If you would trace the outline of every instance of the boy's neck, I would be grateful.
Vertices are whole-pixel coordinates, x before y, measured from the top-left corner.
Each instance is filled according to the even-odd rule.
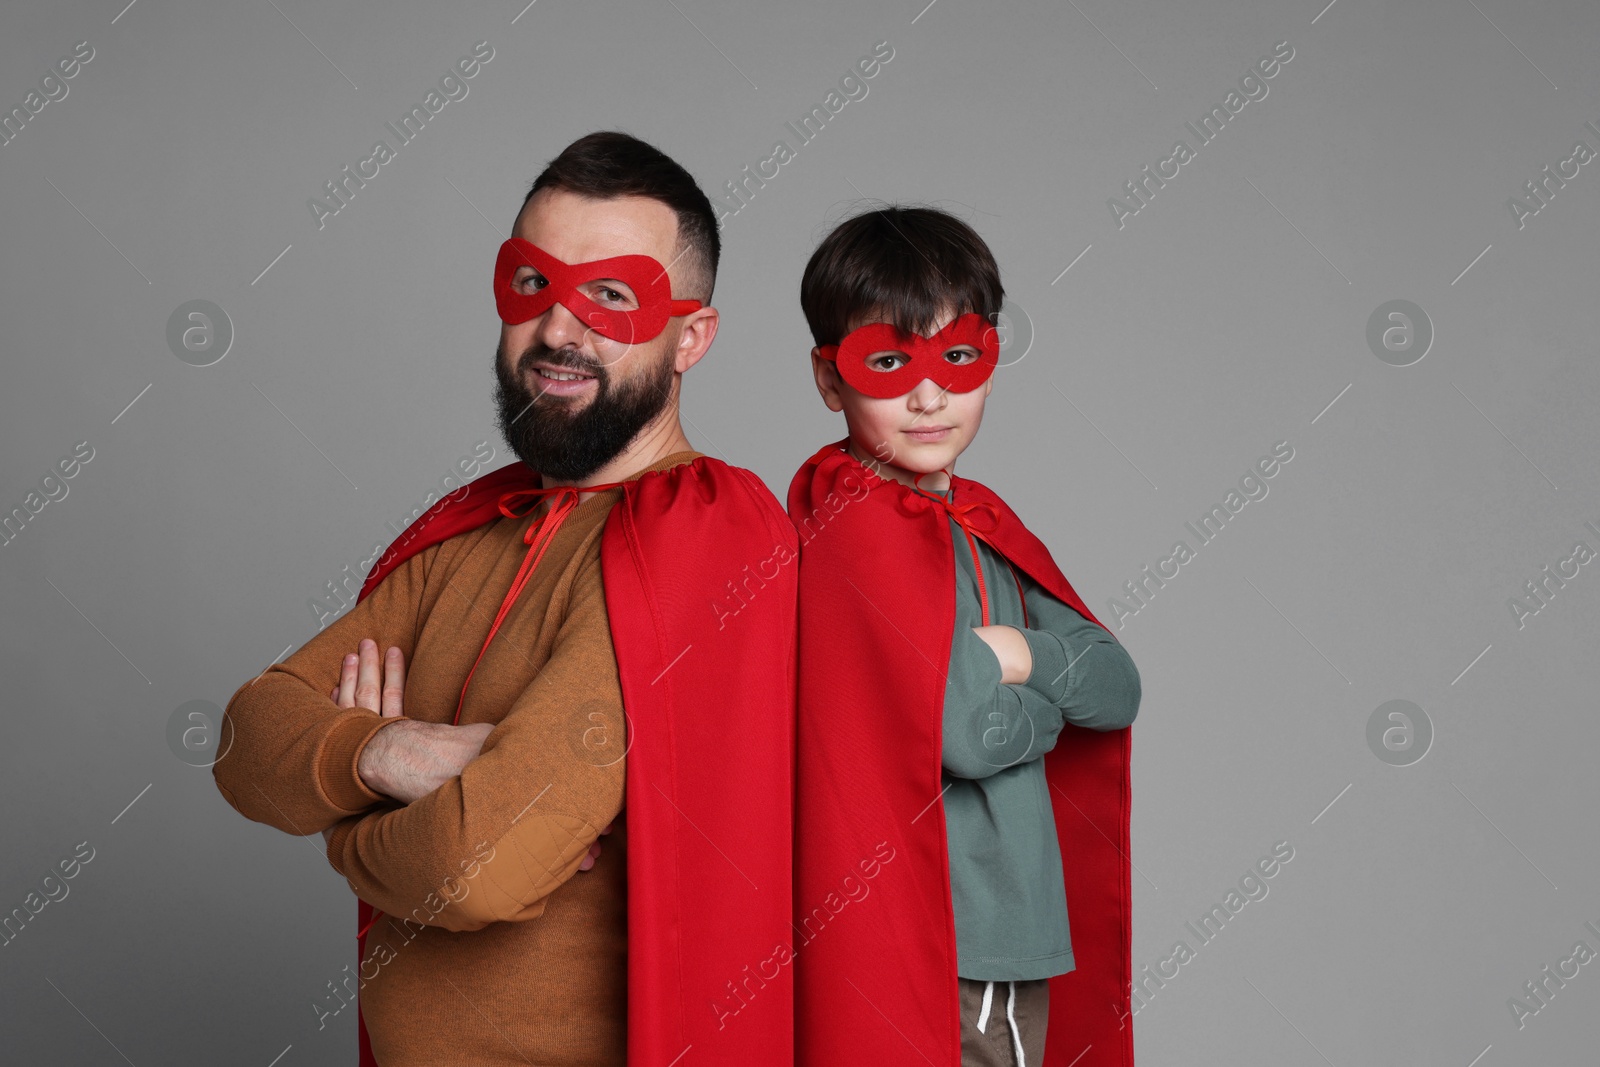
[[[866,468],[884,479],[893,480],[923,491],[945,492],[950,489],[950,480],[944,471],[934,471],[921,476],[920,485],[917,481],[920,472],[911,471],[865,453],[852,437],[846,447],[846,451]],[[948,469],[950,475],[954,474],[954,460]]]

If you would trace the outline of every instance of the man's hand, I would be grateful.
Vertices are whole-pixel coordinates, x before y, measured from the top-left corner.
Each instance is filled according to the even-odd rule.
[[[379,730],[366,745],[358,761],[358,773],[369,788],[408,804],[429,794],[451,779],[458,777],[469,763],[479,755],[485,740],[495,727],[491,723],[481,723],[458,726],[407,719]]]
[[[593,867],[601,852],[601,844],[597,841],[591,845],[585,858],[580,862],[579,871],[587,871]],[[613,827],[609,825],[600,831],[601,835],[609,834]]]
[[[430,793],[461,773],[481,752],[482,745],[494,726],[488,722],[458,726],[404,719],[378,731],[363,749],[357,771],[368,788],[408,804]],[[361,707],[387,718],[402,718],[405,665],[402,650],[392,645],[387,651],[380,675],[376,642],[363,638],[356,652],[344,656],[340,682],[330,693],[330,699],[343,708]],[[598,841],[591,845],[579,869],[586,871],[592,868],[602,849]],[[322,834],[331,843],[332,827]],[[612,832],[609,824],[600,834]]]
[[[358,652],[345,655],[340,683],[329,695],[342,708],[360,707],[399,721],[378,731],[365,746],[358,763],[358,773],[368,788],[408,804],[430,793],[449,780],[459,776],[466,765],[479,755],[484,741],[495,726],[486,722],[461,726],[403,719],[404,659],[399,647],[389,647],[380,673],[376,642],[363,638]]]
[[[1033,666],[1032,654],[1025,637],[1016,627],[1003,625],[972,627],[977,636],[991,647],[999,660],[1002,670],[1002,684],[1025,684],[1031,675]]]
[[[362,707],[386,717],[400,717],[403,713],[403,694],[405,671],[403,655],[398,647],[390,646],[382,670],[381,686],[376,642],[369,638],[360,640],[357,651],[344,656],[340,681],[330,693],[330,698],[342,708]]]

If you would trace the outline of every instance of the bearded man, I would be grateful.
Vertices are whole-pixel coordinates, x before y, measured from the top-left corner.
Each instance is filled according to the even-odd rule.
[[[493,271],[501,331],[495,361],[500,429],[520,462],[484,476],[424,513],[376,565],[356,606],[287,659],[238,689],[228,705],[215,779],[226,800],[244,816],[292,834],[324,834],[329,860],[361,900],[359,967],[313,1007],[321,1023],[359,993],[361,1064],[779,1065],[792,1063],[792,969],[788,964],[795,636],[795,533],[780,505],[755,475],[693,450],[679,423],[682,376],[708,352],[720,321],[710,302],[720,247],[711,204],[683,167],[626,133],[601,132],[572,143],[535,180]]]

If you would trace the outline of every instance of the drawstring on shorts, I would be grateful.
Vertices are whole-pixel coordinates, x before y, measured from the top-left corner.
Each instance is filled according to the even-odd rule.
[[[1006,1014],[1012,1038],[1017,1067],[1026,1067],[1024,1051],[1014,1017],[1015,991],[1015,982],[1010,980]],[[993,990],[995,982],[991,980],[986,982],[977,1028],[980,1033],[985,1032],[991,1008]]]

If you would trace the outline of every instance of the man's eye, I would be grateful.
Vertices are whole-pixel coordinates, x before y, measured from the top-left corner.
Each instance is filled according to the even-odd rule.
[[[620,289],[599,281],[594,281],[584,286],[582,291],[594,302],[615,309],[632,309],[636,305],[629,291]]]
[[[536,273],[532,273],[521,279],[517,284],[522,289],[536,292],[549,284],[547,279]]]

